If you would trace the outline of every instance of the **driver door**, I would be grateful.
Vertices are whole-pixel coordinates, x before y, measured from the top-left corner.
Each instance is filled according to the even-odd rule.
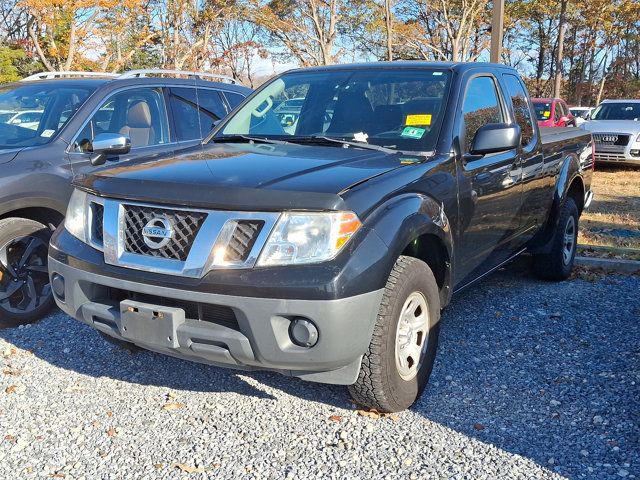
[[[482,155],[475,155],[470,152],[472,143],[478,128],[486,124],[509,122],[506,106],[495,78],[487,73],[469,77],[460,107],[462,112],[459,130],[459,211],[457,268],[461,279],[471,274],[472,279],[496,266],[510,256],[510,241],[518,232],[520,225],[520,210],[522,202],[522,169],[519,149],[515,149]]]

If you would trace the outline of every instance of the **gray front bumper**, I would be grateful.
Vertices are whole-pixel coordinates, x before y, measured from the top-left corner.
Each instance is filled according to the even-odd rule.
[[[234,311],[238,325],[238,329],[206,321],[187,319],[177,327],[174,349],[157,343],[135,342],[144,348],[173,356],[204,363],[243,369],[267,369],[313,381],[340,384],[353,384],[358,376],[362,356],[369,345],[382,295],[382,290],[337,300],[301,300],[243,297],[188,291],[126,281],[84,271],[59,262],[49,257],[49,275],[60,274],[65,280],[64,301],[56,299],[60,308],[69,315],[115,338],[126,340],[122,335],[119,302],[96,300],[94,293],[104,287],[179,300],[228,307]],[[296,317],[304,317],[311,320],[318,328],[319,336],[317,344],[309,349],[295,345],[289,337],[290,320]]]

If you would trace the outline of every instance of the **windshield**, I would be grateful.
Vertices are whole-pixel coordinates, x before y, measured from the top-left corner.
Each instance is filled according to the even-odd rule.
[[[38,146],[48,143],[82,104],[93,91],[94,87],[84,86],[62,87],[51,84],[39,85],[35,84],[0,87],[0,148],[14,148]]]
[[[633,120],[637,121],[640,120],[640,102],[635,103],[629,102],[611,102],[602,104],[592,113],[591,118],[593,120]]]
[[[213,140],[222,141],[227,137],[239,135],[294,142],[323,137],[378,146],[401,151],[424,152],[434,150],[443,116],[450,75],[447,70],[423,69],[397,69],[337,70],[304,71],[285,74],[266,85],[228,120],[222,130],[218,131]]]
[[[533,103],[537,120],[542,121],[548,120],[551,115],[551,102],[534,102]]]
[[[585,119],[589,116],[589,109],[579,108],[571,108],[570,111],[573,116],[578,117]]]

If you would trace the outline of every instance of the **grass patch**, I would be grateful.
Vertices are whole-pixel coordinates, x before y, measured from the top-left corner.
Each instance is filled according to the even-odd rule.
[[[591,206],[583,212],[580,223],[579,244],[614,248],[611,254],[598,254],[603,251],[599,249],[593,249],[591,256],[637,259],[635,253],[622,250],[614,251],[618,248],[627,249],[640,249],[640,169],[636,169],[620,167],[604,167],[596,165],[592,185],[595,196]]]

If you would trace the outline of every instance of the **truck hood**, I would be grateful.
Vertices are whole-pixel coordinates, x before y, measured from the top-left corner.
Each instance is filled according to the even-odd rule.
[[[0,164],[8,163],[9,162],[13,160],[19,153],[23,148],[14,148],[10,149],[0,149]]]
[[[286,144],[279,145],[263,144],[212,144],[185,150],[175,155],[139,159],[114,167],[102,169],[74,178],[74,184],[99,195],[143,202],[176,204],[209,208],[250,210],[278,210],[295,208],[310,209],[344,209],[341,193],[371,178],[425,158],[416,157],[408,161],[405,155],[350,148]]]
[[[606,133],[629,134],[635,134],[640,133],[640,122],[632,120],[592,120],[584,123],[579,127],[593,133]]]

